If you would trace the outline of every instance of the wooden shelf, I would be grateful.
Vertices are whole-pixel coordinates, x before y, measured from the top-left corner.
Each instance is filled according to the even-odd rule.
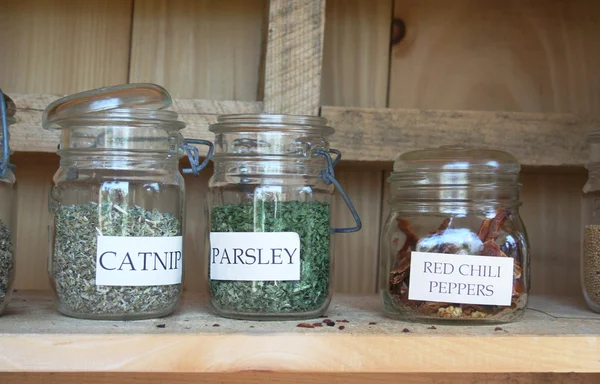
[[[598,122],[594,118],[584,119],[572,114],[429,110],[373,108],[331,107],[321,107],[321,113],[337,131],[330,142],[332,146],[342,151],[344,160],[371,162],[392,162],[399,152],[428,147],[468,143],[472,146],[479,146],[505,150],[516,156],[523,166],[582,166],[587,159],[585,137]],[[47,105],[59,97],[50,95],[27,95],[11,94],[17,106],[17,123],[11,129],[11,148],[15,151],[38,152],[55,152],[58,144],[58,133],[45,131],[41,127],[41,116]],[[208,125],[215,122],[218,115],[238,113],[260,113],[263,109],[262,102],[253,102],[175,99],[172,107],[188,125],[182,132],[185,137],[213,140],[214,136],[208,129]]]
[[[50,293],[30,292],[17,292],[0,323],[0,372],[138,372],[167,372],[181,374],[208,374],[256,371],[273,371],[288,374],[310,372],[333,374],[353,373],[410,373],[414,374],[461,373],[600,373],[600,316],[587,310],[580,299],[566,298],[534,297],[524,319],[516,323],[500,325],[468,326],[437,325],[431,330],[430,325],[400,322],[384,318],[380,311],[380,302],[377,296],[336,296],[327,314],[337,324],[309,329],[297,327],[298,321],[253,322],[231,320],[217,317],[205,311],[206,298],[198,295],[186,295],[178,312],[168,318],[130,322],[77,320],[55,313]]]

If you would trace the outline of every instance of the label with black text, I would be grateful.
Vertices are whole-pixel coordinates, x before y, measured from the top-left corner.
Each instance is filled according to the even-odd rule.
[[[111,236],[97,236],[96,272],[96,285],[109,286],[150,286],[180,284],[182,280],[183,262],[182,255],[183,240],[182,236],[164,237],[133,237]]]
[[[514,262],[513,258],[505,257],[476,256],[419,252],[411,252],[409,299],[414,300],[452,303],[507,306],[511,304],[513,281],[513,270]]]
[[[294,232],[210,232],[210,280],[248,281],[300,281],[300,239],[298,234]]]

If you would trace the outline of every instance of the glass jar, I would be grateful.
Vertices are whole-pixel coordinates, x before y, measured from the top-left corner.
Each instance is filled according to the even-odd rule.
[[[206,163],[198,166],[198,150],[189,143],[213,144],[200,140],[184,140],[180,131],[186,125],[177,119],[177,112],[165,110],[171,105],[171,97],[163,87],[151,84],[129,84],[98,89],[68,96],[51,103],[43,114],[43,128],[61,130],[59,150],[60,166],[55,175],[49,205],[53,218],[50,234],[51,257],[49,261],[49,272],[55,293],[58,310],[65,315],[93,319],[140,319],[164,316],[175,310],[181,293],[184,267],[184,181],[178,166],[184,151],[188,152],[193,169],[183,171],[197,173]]]
[[[583,189],[582,212],[581,211],[583,233],[582,238],[582,247],[580,268],[581,272],[581,284],[584,297],[589,308],[596,312],[600,313],[600,129],[596,128],[587,138],[590,148],[590,157],[586,167],[588,171],[588,179]]]
[[[323,314],[331,301],[331,280],[333,269],[333,250],[332,233],[360,231],[360,220],[352,204],[334,176],[333,167],[340,159],[340,153],[329,148],[328,137],[335,132],[322,117],[260,114],[220,116],[210,129],[215,135],[214,173],[209,182],[209,282],[210,302],[217,315],[231,318],[268,320],[313,318]],[[330,229],[332,187],[339,190],[355,219],[356,227]],[[330,153],[338,154],[333,161]]]
[[[14,102],[8,96],[3,94],[0,88],[0,125],[1,129],[0,134],[0,194],[0,315],[4,312],[10,300],[14,278],[15,270],[15,262],[14,258],[15,246],[13,231],[16,226],[14,223],[14,190],[15,176],[12,170],[12,166],[9,162],[10,151],[9,144],[9,135],[8,126],[15,123],[14,117],[16,110]]]
[[[394,163],[394,171],[388,181],[391,189],[390,213],[382,233],[381,244],[380,286],[385,314],[390,317],[404,320],[431,321],[508,322],[520,318],[526,306],[529,288],[529,248],[525,228],[519,215],[519,163],[511,154],[500,151],[447,146],[438,148],[413,151],[399,155]]]

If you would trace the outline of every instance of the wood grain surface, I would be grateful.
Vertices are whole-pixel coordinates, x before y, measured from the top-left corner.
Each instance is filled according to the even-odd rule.
[[[389,55],[390,47],[389,40],[393,0],[327,0],[322,82],[322,104],[334,106],[387,107],[387,92],[389,68]]]
[[[513,324],[468,326],[436,325],[407,323],[382,317],[380,297],[337,295],[326,313],[336,325],[311,328],[297,327],[298,321],[257,322],[224,319],[207,312],[205,296],[186,295],[177,314],[161,319],[123,322],[115,321],[87,321],[65,317],[55,312],[53,302],[48,294],[17,292],[0,325],[0,371],[59,372],[210,372],[214,373],[259,371],[331,373],[360,372],[454,373],[509,372],[600,372],[600,317],[586,310],[580,300],[567,300],[557,303],[556,298],[533,298],[524,319]],[[566,307],[571,312],[587,316],[562,316]]]
[[[266,5],[266,0],[136,0],[133,19],[130,82],[154,82],[166,87],[173,97],[224,100],[256,100],[258,83],[263,9]]]
[[[373,162],[392,162],[399,152],[435,146],[467,143],[471,145],[505,150],[516,156],[523,166],[580,166],[587,160],[587,150],[584,139],[586,135],[599,121],[595,118],[582,119],[572,114],[548,113],[526,113],[428,110],[373,108],[323,107],[322,114],[336,129],[336,134],[332,137],[331,145],[343,151],[345,160]],[[57,134],[39,129],[43,107],[57,98],[49,95],[29,95],[11,94],[17,106],[17,124],[11,127],[11,146],[15,151],[54,152],[57,144]],[[218,114],[256,112],[260,110],[261,103],[253,102],[195,100],[174,100],[173,108],[189,126],[182,132],[186,137],[211,139],[212,135],[208,130],[208,124],[215,121]]]
[[[277,113],[303,115],[318,115],[320,104],[324,29],[325,23],[325,0],[301,0],[292,2],[285,0],[269,0],[269,19],[264,65],[264,112],[269,113]]]
[[[600,113],[600,42],[600,3],[596,1],[528,0],[487,1],[469,0],[438,1],[433,0],[395,0],[394,17],[405,22],[406,36],[393,47],[391,59],[390,107],[402,108],[540,112],[571,112],[581,115]]]
[[[109,85],[127,83],[132,5],[132,0],[88,0],[84,1],[70,0],[1,0],[0,6],[0,86],[5,92],[38,93],[53,93],[57,94],[72,93]]]

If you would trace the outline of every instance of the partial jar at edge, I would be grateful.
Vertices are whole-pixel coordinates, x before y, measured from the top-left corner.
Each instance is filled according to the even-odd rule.
[[[184,181],[178,167],[183,139],[179,131],[186,125],[177,119],[177,113],[166,110],[172,102],[169,94],[161,87],[150,84],[132,84],[99,89],[69,96],[53,103],[44,111],[43,128],[60,130],[60,166],[55,175],[49,204],[53,219],[51,227],[51,258],[48,265],[58,310],[65,315],[83,318],[124,320],[160,317],[171,313],[176,307],[181,294],[184,265]]]
[[[14,230],[16,229],[15,218],[15,205],[14,192],[15,176],[9,164],[10,150],[8,143],[9,139],[8,134],[8,126],[15,123],[14,117],[16,110],[14,102],[0,90],[0,316],[8,305],[13,290],[13,286],[15,271],[15,241]]]
[[[380,287],[385,315],[402,320],[432,322],[508,322],[520,319],[527,304],[529,285],[529,247],[525,228],[519,215],[519,163],[511,154],[499,151],[450,146],[409,152],[399,155],[394,165],[394,171],[388,181],[391,189],[390,212],[381,236]]]
[[[582,224],[582,237],[580,271],[581,271],[581,285],[583,294],[586,302],[589,308],[594,311],[600,313],[600,129],[595,129],[587,138],[590,149],[590,157],[586,167],[588,171],[588,179],[583,189],[582,208],[581,212]]]
[[[209,217],[208,238],[210,303],[217,315],[231,318],[267,320],[312,318],[323,314],[330,302],[332,293],[333,249],[331,222],[331,203],[334,181],[328,138],[334,131],[322,117],[263,115],[222,115],[210,129],[215,135],[214,173],[209,182],[208,207]],[[357,226],[346,230],[350,232],[360,229],[359,218]]]

